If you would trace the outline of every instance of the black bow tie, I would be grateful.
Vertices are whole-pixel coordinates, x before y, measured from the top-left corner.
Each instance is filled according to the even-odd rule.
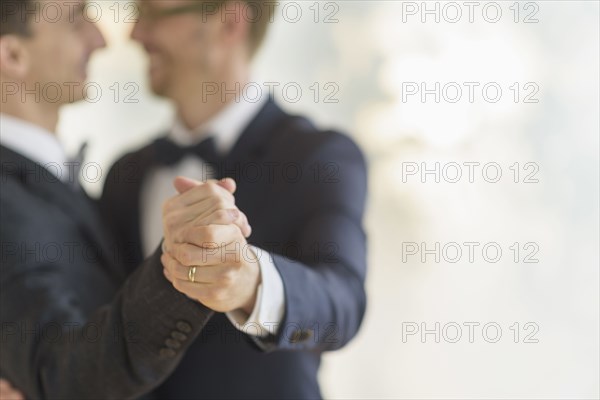
[[[155,152],[157,160],[160,164],[170,166],[174,165],[186,156],[193,155],[199,157],[204,161],[213,164],[217,164],[220,162],[221,158],[217,150],[214,138],[212,136],[195,145],[183,147],[166,138],[160,138],[155,143]]]

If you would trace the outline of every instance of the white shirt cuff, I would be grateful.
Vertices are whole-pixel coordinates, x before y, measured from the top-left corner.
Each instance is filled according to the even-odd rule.
[[[283,319],[285,310],[285,295],[282,279],[277,270],[270,254],[266,251],[256,247],[249,245],[251,251],[255,254],[259,264],[261,277],[261,283],[257,289],[257,296],[255,306],[250,316],[242,310],[234,310],[226,313],[229,320],[237,329],[249,335],[264,338],[270,334],[275,335]]]

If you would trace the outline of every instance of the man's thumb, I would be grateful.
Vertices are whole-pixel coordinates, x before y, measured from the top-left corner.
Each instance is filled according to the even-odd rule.
[[[231,178],[225,178],[219,181],[218,182],[219,186],[221,186],[232,194],[234,194],[236,190],[237,186],[235,181]]]
[[[180,176],[174,179],[174,186],[178,193],[180,194],[184,193],[193,188],[204,183],[200,181]],[[224,178],[216,183],[232,194],[234,194],[237,186],[234,180],[230,178]]]
[[[203,184],[203,182],[198,181],[188,178],[179,176],[175,178],[174,182],[174,186],[178,193],[182,194],[195,187],[201,184]]]

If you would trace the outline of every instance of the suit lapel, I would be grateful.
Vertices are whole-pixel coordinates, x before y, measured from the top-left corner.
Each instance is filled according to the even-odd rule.
[[[271,136],[280,132],[279,126],[290,117],[276,105],[272,99],[269,100],[257,115],[250,123],[242,133],[232,149],[225,158],[229,162],[249,161],[260,159],[264,155]]]
[[[259,165],[262,169],[266,168],[265,159],[273,151],[269,148],[276,143],[275,137],[286,131],[298,119],[287,114],[277,106],[273,100],[269,99],[265,106],[243,132],[230,153],[224,158],[225,171],[236,171],[235,166],[253,165]],[[256,184],[237,177],[238,188],[236,192],[237,204],[249,207],[255,211],[255,217],[260,216],[259,211],[263,211],[257,202],[256,192],[263,193],[262,199],[269,195],[269,190],[275,190],[274,184],[258,188]],[[268,176],[268,171],[262,171],[263,176]],[[266,201],[259,204],[265,205]],[[236,177],[225,174],[225,176]]]
[[[96,208],[92,200],[87,196],[83,190],[75,190],[58,179],[40,165],[25,157],[0,145],[3,167],[4,169],[8,164],[12,170],[11,175],[18,177],[25,187],[32,192],[34,196],[40,197],[57,206],[79,227],[82,235],[92,244],[96,247],[98,256],[103,260],[102,264],[107,266],[111,274],[120,279],[122,273],[116,268],[112,254],[115,249],[112,245],[105,229],[98,216]]]

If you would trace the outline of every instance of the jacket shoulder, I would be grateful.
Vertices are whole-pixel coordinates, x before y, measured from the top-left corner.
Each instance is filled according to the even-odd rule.
[[[156,139],[143,147],[126,153],[116,160],[109,169],[104,183],[104,187],[121,186],[121,184],[128,184],[140,182],[143,177],[146,170],[147,163],[151,160],[155,151],[155,145]]]
[[[360,160],[364,163],[365,158],[364,154],[352,137],[346,133],[333,129],[320,129],[314,125],[311,121],[304,117],[291,115],[286,117],[285,128],[276,133],[272,138],[271,148],[281,154],[283,158],[300,162],[310,160],[314,158],[349,156]]]

